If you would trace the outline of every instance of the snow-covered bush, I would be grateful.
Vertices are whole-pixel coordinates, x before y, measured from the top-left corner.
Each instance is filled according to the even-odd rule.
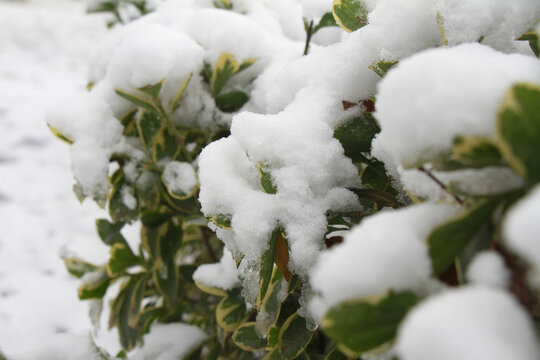
[[[539,341],[533,323],[539,320],[540,231],[533,219],[539,206],[540,154],[540,65],[538,43],[540,4],[537,0],[492,1],[442,0],[267,0],[176,1],[152,2],[152,12],[113,30],[93,60],[88,94],[52,109],[46,118],[52,132],[70,145],[76,195],[90,197],[109,210],[110,218],[97,220],[98,235],[111,249],[109,263],[98,266],[77,258],[65,259],[69,272],[82,279],[79,298],[102,300],[112,283],[121,282],[119,293],[112,295],[110,325],[117,327],[125,356],[135,359],[343,359],[348,358],[413,359],[535,359],[540,356]],[[127,222],[141,225],[140,240],[127,242],[121,230]]]

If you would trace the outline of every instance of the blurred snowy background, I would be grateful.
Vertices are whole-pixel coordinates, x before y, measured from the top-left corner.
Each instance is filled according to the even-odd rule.
[[[68,147],[52,136],[44,121],[44,113],[54,104],[70,98],[85,90],[86,62],[94,47],[107,32],[103,15],[86,15],[82,2],[71,0],[46,0],[0,1],[0,349],[8,355],[28,351],[47,344],[56,333],[71,333],[86,336],[92,329],[88,315],[88,304],[79,301],[77,297],[78,281],[70,276],[65,269],[61,254],[73,252],[91,261],[104,262],[108,251],[98,240],[94,227],[94,218],[106,216],[94,203],[87,201],[81,206],[71,190],[74,182],[70,169]],[[100,340],[114,350],[116,341],[114,334],[105,332]]]

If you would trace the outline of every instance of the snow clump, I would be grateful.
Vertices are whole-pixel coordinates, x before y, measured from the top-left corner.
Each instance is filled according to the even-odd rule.
[[[224,290],[230,290],[240,285],[240,271],[237,269],[236,264],[230,252],[225,247],[220,263],[208,264],[199,265],[193,275],[193,280],[204,286],[218,288]]]
[[[327,224],[326,215],[327,211],[351,211],[359,209],[355,194],[345,188],[358,185],[357,171],[350,159],[344,156],[342,146],[333,136],[333,129],[324,121],[330,115],[327,97],[322,95],[311,99],[298,100],[285,111],[275,115],[261,115],[244,112],[235,117],[231,130],[232,136],[213,143],[204,149],[199,158],[201,191],[199,199],[205,216],[227,215],[231,217],[231,221],[234,244],[225,243],[233,253],[240,251],[248,261],[258,262],[262,253],[267,246],[271,233],[279,226],[284,227],[290,249],[291,261],[288,267],[304,276],[323,247],[323,239]],[[276,189],[276,194],[266,193],[260,183],[257,167],[267,168]]]
[[[449,45],[454,46],[462,43],[479,41],[498,50],[506,52],[515,51],[521,44],[513,41],[534,26],[540,13],[540,3],[536,0],[520,0],[508,1],[478,0],[474,1],[464,0],[437,0],[436,5],[440,23],[444,31],[444,35]]]
[[[518,54],[509,55],[498,52],[487,46],[479,44],[464,44],[451,48],[440,48],[427,50],[404,60],[388,73],[378,86],[376,117],[381,127],[381,133],[373,140],[373,154],[392,169],[400,165],[406,168],[418,166],[450,151],[454,140],[458,136],[481,136],[495,138],[496,121],[498,108],[507,90],[516,82],[527,82],[540,84],[540,60],[532,57]]]
[[[505,288],[508,286],[511,274],[505,265],[504,260],[499,254],[493,251],[485,251],[476,255],[467,270],[467,279],[472,283],[480,285],[485,285],[494,287]]]
[[[181,323],[172,323],[170,324],[155,324],[149,333],[143,336],[144,346],[136,351],[131,360],[174,360],[183,358],[187,355],[206,339],[207,335],[198,327]]]
[[[52,128],[67,137],[74,142],[70,149],[72,171],[78,183],[83,190],[84,195],[99,199],[105,198],[107,190],[109,159],[113,152],[114,148],[123,142],[122,132],[123,128],[119,121],[115,118],[108,105],[100,99],[88,95],[84,95],[63,104],[49,111],[46,116],[46,121]]]
[[[98,352],[96,347],[92,342],[90,336],[80,336],[66,333],[64,334],[57,334],[50,338],[46,345],[39,346],[38,348],[15,355],[10,356],[10,359],[17,360],[32,360],[36,359],[45,360],[99,360],[103,358]]]
[[[395,211],[391,210],[384,211],[365,219],[346,236],[343,243],[322,253],[317,264],[311,272],[311,283],[314,290],[319,292],[322,301],[315,301],[314,309],[321,317],[328,308],[348,300],[378,296],[390,290],[399,292],[406,290],[422,293],[431,286],[431,262],[425,240],[434,227],[440,224],[456,213],[458,209],[450,205],[424,203]],[[358,274],[369,274],[364,277]]]
[[[407,360],[481,360],[505,360],[509,359],[532,360],[538,359],[540,355],[532,324],[526,312],[510,294],[500,289],[481,287],[467,287],[443,292],[428,299],[420,304],[409,313],[400,327],[396,346],[400,359]]]
[[[511,208],[506,217],[503,229],[505,238],[508,244],[515,251],[521,256],[528,261],[532,268],[532,272],[530,273],[531,281],[536,285],[540,284],[540,224],[538,217],[540,213],[540,185],[537,185],[528,195]]]
[[[197,178],[195,170],[192,164],[186,162],[170,161],[165,167],[163,174],[163,178],[169,189],[173,193],[185,194],[186,195],[191,194],[195,189],[197,185]]]

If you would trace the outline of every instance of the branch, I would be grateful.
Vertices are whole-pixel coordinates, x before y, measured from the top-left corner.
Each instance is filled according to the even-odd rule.
[[[206,248],[208,254],[212,261],[213,262],[218,262],[218,260],[211,246],[207,236],[204,230],[206,229],[202,228],[201,229],[201,237],[204,244]]]
[[[314,26],[313,20],[312,20],[309,25],[307,32],[306,42],[304,52],[304,56],[308,54],[309,50],[309,46],[313,32],[313,24]]]
[[[418,170],[424,173],[435,182],[448,194],[460,205],[464,204],[463,200],[451,192],[449,190],[445,184],[443,183],[437,178],[428,170],[421,166],[422,167],[418,167]]]

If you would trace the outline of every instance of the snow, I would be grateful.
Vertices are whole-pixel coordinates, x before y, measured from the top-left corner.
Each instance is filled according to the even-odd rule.
[[[506,268],[503,257],[494,251],[484,251],[477,254],[467,269],[467,278],[470,283],[495,287],[506,288],[509,284],[511,272]]]
[[[230,290],[240,285],[240,271],[237,269],[236,264],[230,252],[226,249],[224,249],[222,257],[219,263],[200,265],[193,274],[193,280],[205,286],[218,288],[225,290]]]
[[[130,92],[165,79],[159,100],[173,123],[206,127],[231,124],[231,135],[208,146],[198,158],[202,209],[206,216],[230,215],[232,230],[213,228],[229,250],[219,263],[201,266],[194,275],[200,283],[228,290],[242,282],[247,302],[254,303],[258,285],[258,262],[274,229],[284,229],[290,249],[289,268],[305,278],[311,273],[313,293],[304,285],[301,316],[311,317],[306,305],[311,301],[317,315],[343,300],[376,297],[390,290],[411,290],[423,295],[442,286],[430,276],[431,267],[424,240],[431,229],[458,211],[449,205],[430,203],[396,211],[388,210],[368,218],[346,236],[344,244],[323,252],[328,212],[361,210],[355,195],[346,188],[361,186],[356,169],[333,135],[334,128],[363,110],[359,107],[344,112],[341,102],[377,97],[377,113],[383,130],[374,143],[374,153],[401,176],[407,190],[433,201],[444,200],[446,195],[416,170],[403,170],[448,152],[456,135],[479,135],[493,137],[496,111],[504,92],[516,81],[540,82],[540,61],[530,56],[526,42],[513,42],[540,14],[539,3],[533,0],[467,2],[463,0],[369,0],[369,25],[349,34],[338,28],[324,29],[314,37],[310,55],[302,57],[305,37],[301,15],[314,20],[331,9],[331,0],[233,0],[233,12],[211,9],[212,1],[172,0],[162,4],[153,3],[157,11],[134,22],[111,30],[95,57],[89,53],[105,35],[104,17],[83,17],[81,3],[47,0],[44,5],[0,3],[0,80],[0,98],[7,100],[0,107],[0,130],[7,135],[0,145],[1,154],[0,215],[10,225],[0,238],[0,262],[13,271],[0,271],[0,347],[9,354],[44,344],[49,334],[67,332],[83,335],[91,329],[84,305],[75,299],[78,282],[69,278],[58,255],[60,248],[98,263],[107,258],[106,250],[96,239],[92,218],[105,216],[88,201],[81,207],[69,189],[73,183],[65,156],[66,148],[49,134],[43,121],[45,109],[66,98],[46,116],[49,123],[76,142],[71,147],[72,170],[85,195],[104,198],[111,153],[128,154],[131,160],[125,167],[127,180],[145,182],[138,169],[144,155],[139,140],[124,138],[118,118],[134,106],[115,93],[115,87]],[[219,111],[200,73],[205,62],[212,67],[223,52],[232,53],[238,62],[257,58],[255,64],[231,79],[225,90],[243,90],[251,96],[242,113],[231,115]],[[165,359],[182,357],[206,337],[200,330],[181,324],[157,325],[145,338],[146,346],[135,355],[135,359]],[[515,173],[490,168],[436,175],[470,193],[485,194],[523,185]],[[540,262],[535,252],[535,235],[522,236],[523,229],[535,229],[532,214],[539,212],[528,198],[511,210],[506,223],[506,240],[538,270]],[[520,309],[502,292],[482,287],[470,291],[475,317],[475,301],[487,294],[499,299],[485,311],[501,312],[519,330],[529,326]],[[197,187],[196,171],[191,164],[164,161],[164,178],[173,192],[190,193]],[[501,285],[504,277],[500,258],[483,254],[472,263],[468,274],[470,282]],[[528,342],[528,330],[522,330],[521,347],[508,347],[507,359],[537,355]],[[383,80],[368,67],[381,59],[401,61]],[[192,77],[174,114],[168,105],[190,73]],[[88,76],[95,86],[88,94],[81,72],[86,58],[93,62]],[[262,168],[276,189],[275,194],[265,193],[258,176]],[[417,51],[442,44],[438,13],[450,48],[440,48],[413,55]],[[132,209],[138,204],[127,187],[121,191],[125,204]],[[458,44],[479,39],[502,53],[480,44]],[[238,271],[234,262],[242,253],[246,259]],[[72,340],[84,352],[87,340]],[[496,321],[473,326],[499,326]],[[502,52],[521,52],[526,55],[507,55]],[[486,339],[498,336],[488,329]]]
[[[524,180],[511,169],[507,167],[501,167],[491,166],[478,169],[467,169],[451,171],[431,171],[432,174],[443,183],[464,193],[474,196],[481,196],[497,194],[517,189],[524,185]],[[424,173],[416,169],[405,169],[398,165],[397,173],[403,188],[413,195],[433,201],[442,200],[452,201],[450,195]]]
[[[467,42],[475,42],[482,38],[482,43],[489,45],[501,51],[510,51],[515,50],[519,43],[513,42],[535,24],[540,13],[540,3],[536,0],[515,0],[510,2],[502,0],[479,0],[475,1],[459,0],[438,0],[436,8],[441,18],[441,24],[444,29],[445,37],[451,46]]]
[[[114,117],[108,105],[98,98],[85,94],[78,98],[69,100],[53,109],[46,114],[46,120],[49,125],[63,134],[74,140],[74,144],[70,148],[72,171],[78,182],[82,187],[84,195],[97,199],[102,199],[106,198],[108,179],[109,159],[112,154],[114,146],[121,141],[123,128],[119,121]]]
[[[505,239],[508,244],[518,255],[523,257],[532,266],[532,272],[530,273],[531,281],[536,285],[540,284],[540,250],[539,246],[540,236],[540,224],[538,220],[538,214],[540,214],[540,185],[536,185],[527,196],[522,199],[509,210],[504,221],[503,231]]]
[[[302,7],[304,17],[309,20],[319,20],[325,13],[332,12],[332,0],[300,0]]]
[[[376,117],[381,127],[381,132],[372,143],[373,154],[392,168],[401,165],[406,168],[418,166],[450,151],[454,138],[461,135],[495,137],[497,112],[505,93],[514,82],[526,82],[540,84],[540,60],[532,57],[518,54],[506,55],[481,44],[464,44],[451,48],[437,48],[424,51],[404,60],[388,73],[378,86]]]
[[[510,359],[531,360],[538,359],[540,355],[532,323],[525,311],[510,294],[501,290],[487,287],[477,286],[445,291],[424,301],[410,312],[400,327],[396,347],[401,360],[452,360],[456,359],[467,360],[503,360]]]
[[[355,196],[343,187],[357,185],[356,169],[350,160],[344,156],[341,146],[333,136],[333,130],[324,121],[330,114],[325,97],[321,97],[292,104],[290,109],[279,114],[268,116],[245,112],[236,117],[231,129],[232,136],[209,145],[200,155],[199,170],[201,190],[199,199],[205,216],[231,215],[234,245],[227,244],[232,252],[240,251],[248,261],[258,261],[267,244],[273,230],[280,224],[285,230],[290,248],[291,261],[289,267],[301,274],[306,274],[323,245],[322,241],[326,228],[326,211],[358,210]],[[272,181],[277,190],[276,194],[265,193],[258,179],[257,167],[262,165],[271,170]],[[310,108],[311,112],[298,117],[300,110]]]
[[[271,232],[278,226],[282,226],[287,234],[291,257],[289,268],[303,275],[307,274],[322,249],[322,237],[326,228],[326,212],[355,209],[356,197],[345,188],[359,185],[357,171],[332,137],[333,128],[358,113],[361,109],[342,111],[341,100],[356,101],[374,96],[379,78],[369,67],[381,59],[394,60],[409,56],[428,47],[440,45],[442,41],[436,21],[436,9],[433,1],[386,1],[370,2],[369,25],[343,37],[342,42],[323,48],[317,48],[307,57],[274,58],[254,82],[249,110],[233,116],[230,137],[208,146],[201,155],[199,166],[202,210],[206,216],[226,215],[232,218],[232,231],[221,230],[216,232],[236,258],[242,252],[250,262],[257,262],[267,245]],[[449,49],[432,50],[404,61],[382,81],[391,84],[379,87],[377,116],[381,118],[383,131],[374,144],[374,153],[394,169],[398,164],[414,162],[417,157],[438,153],[438,147],[450,146],[455,135],[463,133],[484,134],[494,132],[494,119],[499,101],[510,84],[515,81],[540,79],[540,68],[537,60],[525,55],[506,55],[481,45],[468,44]],[[277,190],[275,194],[265,194],[257,178],[256,166],[265,168]],[[503,174],[504,185],[517,183],[505,181],[513,175]],[[501,181],[494,181],[493,191],[501,187]],[[435,105],[425,107],[424,96]],[[413,121],[422,121],[422,127],[409,124]],[[419,100],[409,101],[412,95]],[[484,179],[493,174],[483,174]]]
[[[46,360],[98,360],[102,359],[97,352],[95,347],[92,343],[89,336],[80,336],[69,334],[58,334],[47,339],[47,343],[37,350],[32,351],[13,357],[13,360],[33,360],[37,359]]]
[[[397,291],[409,290],[422,293],[425,288],[430,286],[431,264],[425,240],[432,229],[456,213],[457,209],[450,205],[425,203],[398,210],[386,210],[366,218],[345,237],[343,243],[327,250],[322,253],[316,265],[311,272],[311,284],[314,290],[319,292],[323,302],[315,302],[314,311],[323,315],[326,309],[347,300],[380,296],[390,290]],[[359,276],[359,274],[369,274],[369,276]]]
[[[170,161],[166,166],[163,172],[163,179],[171,192],[187,195],[193,193],[198,182],[194,167],[190,163],[174,161]]]
[[[124,29],[125,37],[115,50],[107,69],[107,75],[104,81],[109,81],[111,86],[130,92],[134,92],[136,88],[158,84],[162,79],[166,79],[160,96],[164,104],[169,103],[190,73],[199,73],[202,67],[203,49],[189,37],[159,24],[141,24],[129,30]],[[177,61],[180,57],[183,61]]]
[[[181,323],[172,323],[170,324],[156,324],[151,328],[149,333],[143,336],[144,347],[137,350],[129,359],[136,360],[176,360],[186,356],[206,339],[206,335],[199,327],[188,325]]]
[[[0,21],[3,30],[0,34],[0,138],[0,217],[3,225],[0,240],[0,348],[8,356],[31,352],[55,341],[50,339],[56,334],[70,333],[82,336],[85,340],[64,336],[64,343],[84,344],[92,327],[88,314],[88,303],[79,301],[77,291],[80,281],[70,276],[65,269],[61,254],[78,255],[93,263],[103,263],[108,257],[108,250],[97,238],[93,219],[107,215],[92,202],[88,201],[81,205],[72,191],[74,180],[70,168],[67,145],[54,138],[44,120],[46,110],[58,102],[86,92],[85,60],[107,31],[103,16],[85,16],[82,4],[74,1],[49,0],[45,1],[0,2]],[[102,332],[99,340],[118,350],[117,335]],[[68,355],[56,353],[51,359],[62,359]]]

